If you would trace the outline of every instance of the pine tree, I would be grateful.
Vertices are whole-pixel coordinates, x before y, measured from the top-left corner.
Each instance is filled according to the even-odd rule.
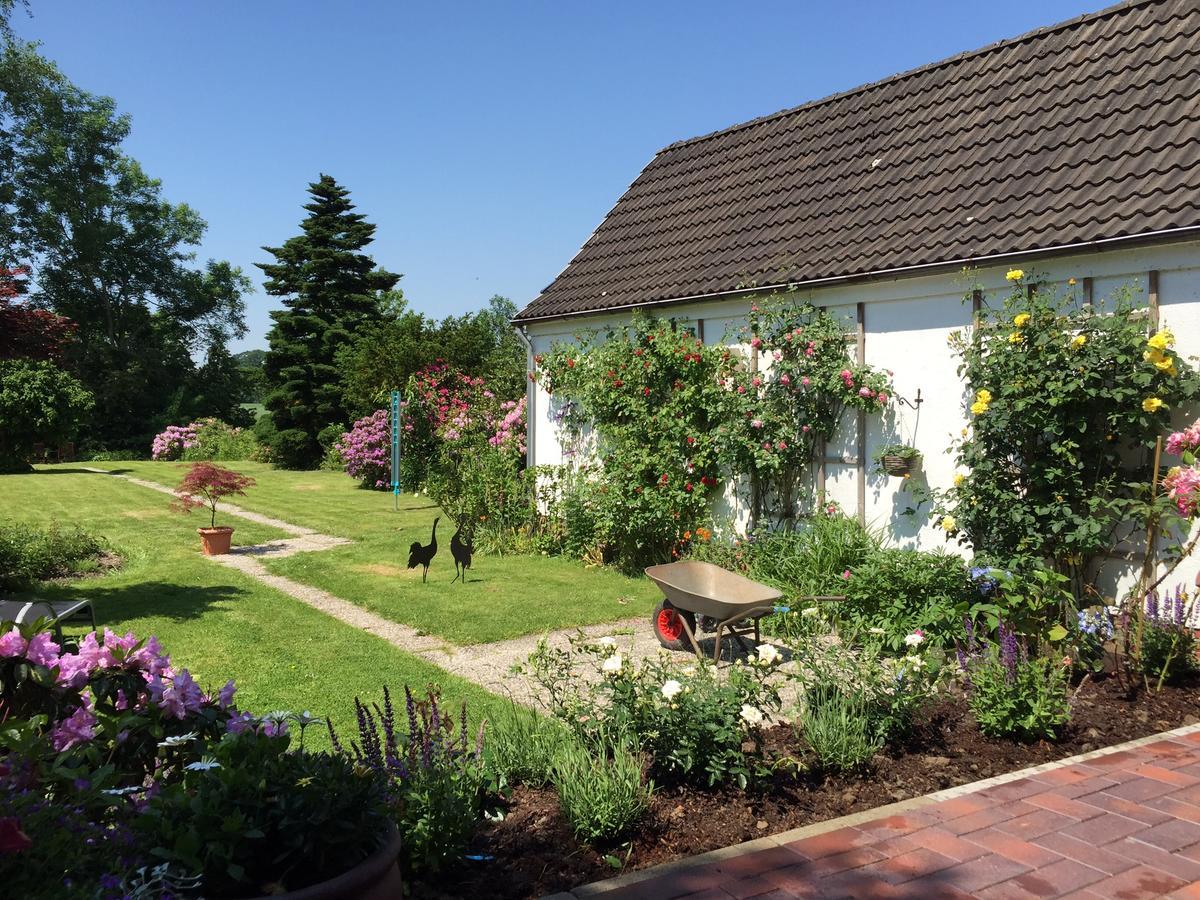
[[[292,468],[314,468],[323,453],[317,436],[326,428],[347,423],[340,376],[334,357],[377,313],[380,294],[393,288],[401,276],[379,268],[369,256],[359,252],[373,241],[375,226],[354,210],[348,191],[324,173],[308,187],[313,200],[304,207],[310,214],[301,224],[302,233],[277,248],[264,247],[278,262],[257,264],[267,277],[264,287],[268,294],[283,297],[284,309],[270,313],[274,323],[268,337],[269,347],[264,368],[268,391],[265,403],[274,421],[272,447],[277,463]]]

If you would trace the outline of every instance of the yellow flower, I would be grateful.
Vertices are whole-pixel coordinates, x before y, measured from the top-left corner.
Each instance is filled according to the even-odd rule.
[[[955,486],[960,486],[965,480],[965,476],[961,473],[955,473],[953,481]]]
[[[942,519],[939,526],[948,533],[954,531],[957,523],[954,517],[946,514]]]
[[[1023,328],[1030,320],[1032,316],[1028,313],[1021,313],[1014,317],[1013,323],[1018,328]]]
[[[1161,371],[1168,371],[1174,369],[1174,360],[1170,357],[1163,356],[1162,358],[1154,361],[1155,367]]]
[[[990,403],[994,397],[988,389],[982,389],[978,391],[977,390],[976,399],[986,404]]]
[[[978,400],[970,405],[970,411],[975,415],[981,415],[987,412],[989,404]]]
[[[964,428],[961,429],[961,436],[966,437],[968,434],[968,429],[964,427]]]
[[[1164,328],[1155,333],[1148,341],[1148,345],[1156,350],[1161,351],[1173,346],[1175,341],[1173,333],[1168,329]]]
[[[1072,277],[1068,279],[1067,284],[1070,286],[1074,286],[1077,282],[1075,278],[1073,277]]]
[[[1087,343],[1087,339],[1086,335],[1081,334],[1074,337],[1071,342],[1071,348],[1078,349],[1082,347]]]
[[[1014,269],[1008,271],[1005,276],[1008,281],[1013,282],[1021,280],[1024,276],[1025,272],[1021,269]]]
[[[1008,340],[1010,344],[1018,344],[1023,342],[1024,336],[1019,332],[1014,332],[1009,335]]]
[[[1149,363],[1156,364],[1164,358],[1164,354],[1160,349],[1147,349],[1143,354],[1143,360]]]
[[[1143,410],[1148,413],[1153,413],[1164,406],[1164,401],[1156,397],[1150,397],[1143,400],[1142,405]]]

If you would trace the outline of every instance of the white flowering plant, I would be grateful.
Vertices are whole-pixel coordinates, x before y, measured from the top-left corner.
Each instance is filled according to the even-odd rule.
[[[552,649],[543,641],[520,670],[530,675],[544,690],[547,709],[581,735],[593,740],[613,726],[631,736],[649,760],[649,772],[658,784],[698,779],[709,786],[733,781],[743,787],[770,770],[762,755],[762,731],[774,721],[780,708],[778,668],[784,657],[772,644],[762,644],[745,660],[719,670],[710,661],[661,653],[655,658],[636,661],[615,642],[590,640],[580,636],[572,640],[569,649]]]
[[[800,664],[786,676],[798,686],[800,706],[795,719],[802,724],[811,698],[836,694],[854,701],[854,707],[869,719],[871,733],[882,743],[902,738],[910,730],[918,712],[932,701],[944,684],[943,669],[944,656],[921,629],[915,629],[899,641],[903,649],[897,654],[889,650],[888,633],[881,628],[865,631],[858,646],[847,644],[833,631],[788,647]]]

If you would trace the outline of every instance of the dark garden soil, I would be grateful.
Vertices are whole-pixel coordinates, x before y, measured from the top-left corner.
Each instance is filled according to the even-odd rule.
[[[618,869],[605,860],[605,854],[621,859],[623,870],[639,869],[1119,743],[1200,721],[1200,683],[1196,682],[1129,699],[1114,680],[1086,683],[1077,695],[1071,723],[1060,741],[1028,744],[985,738],[961,700],[947,700],[927,714],[905,746],[878,755],[870,771],[860,775],[777,774],[769,783],[745,792],[731,788],[661,787],[655,794],[650,812],[629,844],[597,850],[577,842],[560,811],[555,793],[549,789],[518,787],[508,799],[505,819],[482,828],[470,853],[481,860],[465,862],[459,870],[410,886],[417,898],[484,897],[511,900],[541,896],[618,874]],[[803,751],[790,728],[781,726],[767,733],[768,752],[773,758],[800,757]]]

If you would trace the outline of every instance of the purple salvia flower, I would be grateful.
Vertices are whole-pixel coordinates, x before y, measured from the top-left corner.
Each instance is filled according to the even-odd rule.
[[[1000,660],[1006,671],[1006,678],[1010,683],[1015,680],[1019,649],[1015,632],[1009,629],[1001,621],[999,625],[1000,643]]]
[[[1175,590],[1173,610],[1173,621],[1176,626],[1182,626],[1184,623],[1184,603],[1182,585],[1177,585]]]
[[[1158,595],[1156,590],[1147,594],[1145,604],[1146,615],[1150,619],[1155,621],[1159,618],[1158,609]]]

